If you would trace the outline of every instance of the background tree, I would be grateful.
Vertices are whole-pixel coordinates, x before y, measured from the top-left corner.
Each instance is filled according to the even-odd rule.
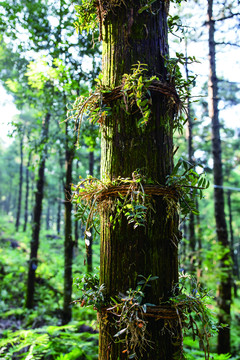
[[[220,280],[218,300],[219,308],[219,324],[229,324],[228,327],[219,328],[218,339],[218,353],[226,353],[230,352],[230,328],[231,316],[230,314],[231,300],[232,278],[231,255],[224,209],[223,173],[222,168],[222,156],[220,130],[218,106],[218,81],[216,73],[215,26],[215,22],[213,10],[214,0],[208,0],[208,13],[207,20],[209,32],[209,81],[208,85],[209,103],[209,116],[212,122],[212,142],[213,162],[214,194],[214,202],[216,225],[216,230],[218,241],[222,246],[223,252],[221,260],[222,275]],[[234,16],[230,9],[230,17]],[[225,14],[223,18],[227,18]]]
[[[23,176],[23,141],[24,137],[23,128],[20,126],[18,126],[19,142],[20,156],[19,175],[19,182],[18,201],[17,207],[16,222],[16,230],[17,232],[20,224],[21,207],[22,197]]]
[[[44,179],[45,165],[47,154],[48,128],[49,130],[50,113],[47,113],[43,121],[42,130],[42,134],[41,138],[42,144],[44,147],[40,159],[38,171],[38,175],[36,195],[34,210],[32,230],[31,249],[29,262],[28,275],[27,285],[26,300],[26,307],[30,309],[34,306],[34,301],[35,279],[35,275],[38,264],[38,259],[39,238],[40,228],[42,209],[42,205],[44,186]]]

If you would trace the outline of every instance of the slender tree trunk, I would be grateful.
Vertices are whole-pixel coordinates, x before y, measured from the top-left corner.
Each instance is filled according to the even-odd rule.
[[[198,251],[197,260],[198,258],[197,267],[197,280],[198,284],[202,284],[202,275],[203,271],[202,264],[202,230],[201,225],[200,216],[198,213],[197,218],[197,237]],[[199,204],[197,198],[196,200],[196,207],[198,211],[199,209]]]
[[[181,253],[180,251],[181,258],[180,262],[182,271],[185,272],[187,271],[187,266],[185,265],[189,263],[189,262],[187,258],[187,252],[188,254],[186,240],[188,237],[188,232],[189,228],[188,230],[186,222],[185,220],[182,225],[181,229],[183,236],[184,241],[181,244]]]
[[[231,194],[231,190],[228,190],[227,195],[228,203],[229,221],[230,239],[231,254],[232,258],[233,268],[233,280],[234,296],[236,299],[237,295],[237,285],[235,279],[236,281],[237,276],[237,272],[238,266],[237,261],[234,250],[234,235],[232,221],[233,221],[232,214],[232,209]]]
[[[17,232],[20,224],[21,208],[22,194],[23,176],[23,134],[20,134],[20,160],[19,177],[19,184],[18,201],[16,219],[16,223],[15,227]]]
[[[74,256],[76,256],[78,252],[78,248],[79,232],[79,221],[75,219],[74,226]],[[77,161],[76,166],[76,170],[78,175],[79,161]],[[77,204],[75,207],[75,212],[77,209]]]
[[[218,334],[218,353],[226,353],[230,352],[230,326],[231,318],[230,314],[231,300],[231,286],[232,282],[231,277],[231,258],[225,214],[224,209],[223,175],[222,169],[221,146],[220,129],[218,107],[218,83],[216,73],[216,53],[214,36],[215,34],[215,28],[213,16],[213,0],[208,0],[208,15],[209,45],[209,60],[210,68],[208,88],[209,102],[209,116],[212,122],[212,141],[213,163],[213,170],[214,184],[217,185],[214,189],[214,202],[216,225],[217,238],[219,243],[223,246],[224,254],[221,259],[220,264],[222,271],[222,275],[220,280],[218,301],[219,311],[219,323],[229,324],[229,327],[220,328]]]
[[[9,213],[11,209],[12,197],[12,187],[13,189],[12,181],[10,181],[9,188],[9,192],[7,197],[5,201],[5,210],[6,214],[10,214]]]
[[[50,201],[48,200],[47,208],[46,219],[46,230],[48,231],[50,228]]]
[[[178,254],[176,241],[178,220],[175,212],[168,220],[166,203],[162,197],[154,196],[154,201],[155,212],[149,214],[146,228],[139,227],[134,230],[123,215],[113,228],[110,222],[110,216],[115,214],[110,208],[103,208],[101,218],[100,282],[105,285],[106,294],[109,298],[136,287],[139,274],[147,277],[151,274],[159,277],[148,290],[144,301],[158,305],[160,301],[167,301],[172,294],[173,284],[178,281]],[[102,131],[102,152],[101,173],[103,181],[106,177],[111,179],[132,177],[133,172],[138,169],[148,178],[156,183],[165,184],[167,175],[171,172],[173,164],[173,112],[170,107],[168,96],[152,91],[152,116],[147,125],[142,129],[137,126],[137,121],[142,116],[138,113],[127,113],[124,109],[124,104],[121,99],[111,102],[111,114],[106,118]],[[167,18],[166,1],[158,1],[153,3],[150,11],[137,12],[141,7],[141,1],[134,0],[127,2],[106,14],[103,26],[103,85],[114,88],[120,85],[124,74],[130,74],[132,66],[140,62],[148,65],[148,76],[155,75],[160,76],[162,81],[166,82],[166,70],[164,66],[164,56],[168,55],[167,32]],[[172,360],[180,345],[175,343],[170,331],[163,332],[164,319],[157,320],[149,318],[147,328],[153,347],[148,347],[141,357],[142,360]],[[124,345],[113,340],[117,330],[111,316],[100,313],[100,327],[99,360],[119,360],[128,358]],[[109,203],[114,200],[109,197]]]
[[[26,186],[25,203],[24,218],[24,222],[23,231],[25,232],[27,227],[28,221],[28,210],[29,192],[29,169],[31,158],[31,152],[29,152],[28,156],[28,160],[26,170]]]
[[[35,179],[35,175],[33,171],[31,174],[31,223],[33,223],[34,209],[34,200],[35,196],[33,195],[35,195],[34,190]]]
[[[65,130],[66,138],[65,165],[66,169],[65,195],[65,230],[64,253],[64,301],[63,310],[62,325],[67,324],[71,320],[72,314],[72,307],[71,303],[72,299],[72,271],[73,251],[74,243],[72,239],[72,211],[71,194],[72,172],[72,166],[74,155],[74,148],[69,145],[69,133],[68,122],[66,122],[66,132]]]
[[[61,202],[60,197],[59,197],[57,205],[57,233],[59,236],[61,229]]]
[[[89,244],[87,247],[87,272],[90,273],[91,273],[93,269],[92,262],[92,247],[93,239],[92,228],[90,231],[91,235],[89,238],[88,236]],[[89,152],[89,175],[93,176],[94,170],[94,152],[90,151],[92,152]]]
[[[189,216],[189,245],[191,254],[190,259],[190,269],[191,273],[195,273],[195,259],[196,253],[195,255],[196,245],[195,223],[194,213],[193,215],[192,211]],[[188,152],[188,161],[193,164],[194,161],[193,156],[194,158],[193,139],[193,123],[192,118],[190,100],[188,96],[187,101],[187,109],[188,113],[187,128]],[[189,77],[189,71],[187,61],[188,57],[187,52],[187,40],[185,45],[186,51],[186,61],[185,66],[186,78],[188,81]],[[190,90],[188,87],[188,91]]]
[[[26,303],[26,307],[30,309],[33,307],[34,303],[35,279],[35,274],[38,264],[38,259],[37,259],[39,244],[39,237],[41,221],[42,207],[42,202],[44,194],[44,180],[45,164],[47,153],[48,132],[49,126],[50,116],[49,112],[46,116],[42,126],[42,133],[41,137],[42,141],[45,145],[42,151],[40,158],[38,173],[37,187],[35,197],[35,203],[33,217],[32,234],[30,256],[29,263],[27,284]]]
[[[60,177],[59,178],[59,187],[58,191],[59,195],[58,209],[57,226],[57,230],[58,234],[60,234],[61,228],[62,210],[62,205],[64,202],[64,200],[62,200],[62,194],[65,190],[65,182],[64,175],[65,177],[64,170],[64,165],[65,161],[64,157],[60,152],[59,162],[61,173]],[[66,153],[65,156],[66,158]]]

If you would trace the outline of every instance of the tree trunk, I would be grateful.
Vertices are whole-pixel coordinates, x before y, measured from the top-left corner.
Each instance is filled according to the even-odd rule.
[[[173,285],[178,281],[178,254],[175,236],[178,236],[177,228],[178,222],[176,212],[167,219],[167,207],[163,197],[153,196],[153,204],[155,211],[148,214],[148,220],[146,228],[140,227],[134,230],[132,224],[128,225],[126,218],[122,217],[113,227],[110,223],[110,217],[114,212],[108,208],[103,208],[101,216],[100,282],[105,285],[107,297],[113,297],[120,292],[126,294],[127,289],[136,287],[139,274],[147,277],[151,275],[158,276],[158,280],[154,281],[146,294],[145,301],[157,305],[162,301],[167,301],[172,294]],[[132,177],[133,172],[138,169],[149,179],[164,186],[166,182],[166,176],[171,173],[173,162],[173,112],[169,106],[169,97],[152,91],[152,116],[145,128],[138,128],[137,121],[142,116],[138,113],[129,113],[124,110],[124,105],[121,99],[111,103],[111,114],[106,118],[102,131],[102,151],[101,174],[103,181],[106,177],[111,179]],[[106,14],[103,26],[103,84],[112,88],[119,86],[125,73],[130,74],[132,66],[140,62],[148,65],[148,76],[156,75],[160,77],[162,82],[166,82],[166,70],[164,66],[164,57],[168,54],[167,31],[167,17],[166,2],[159,0],[151,5],[151,11],[137,12],[141,7],[141,2],[136,0],[127,2]],[[171,332],[163,331],[164,323],[163,319],[157,321],[153,319],[148,321],[147,329],[152,343],[152,347],[148,347],[142,356],[141,360],[171,360],[180,345],[175,344]],[[100,327],[99,360],[108,360],[127,359],[124,344],[114,342],[114,335],[117,331],[111,317],[100,313]],[[115,201],[109,197],[109,202]]]
[[[44,180],[45,164],[47,153],[48,132],[49,126],[50,116],[49,112],[46,116],[42,126],[42,133],[41,137],[42,141],[45,145],[41,153],[39,164],[37,186],[35,197],[35,203],[33,217],[32,234],[30,255],[28,273],[27,287],[26,300],[26,307],[30,309],[33,307],[34,303],[35,277],[35,273],[37,268],[38,262],[37,257],[39,245],[39,237],[41,221],[42,206],[42,202],[44,194]]]
[[[214,35],[215,35],[215,26],[213,16],[213,0],[208,0],[208,15],[209,45],[209,60],[210,68],[208,88],[209,102],[209,114],[212,124],[212,142],[213,164],[213,171],[214,183],[216,186],[214,189],[214,202],[216,225],[217,238],[219,243],[223,246],[224,254],[221,259],[220,264],[222,271],[222,275],[220,280],[218,301],[219,311],[219,323],[229,324],[229,327],[220,328],[218,334],[218,353],[226,353],[230,352],[230,325],[231,319],[230,315],[231,297],[231,286],[232,282],[231,277],[231,258],[225,214],[224,209],[223,175],[222,169],[221,146],[220,129],[218,107],[218,83],[216,73],[216,55]]]
[[[195,275],[195,258],[196,244],[195,223],[194,214],[191,212],[189,216],[189,236],[190,258],[190,272]],[[193,123],[192,118],[190,100],[188,96],[187,101],[187,110],[188,114],[187,125],[187,129],[188,151],[188,160],[192,165],[194,161],[193,156],[194,158],[193,139]],[[186,42],[186,61],[185,65],[186,79],[189,80],[189,73],[187,59],[188,59],[187,50],[187,40]],[[188,91],[190,90],[188,87]]]
[[[231,252],[233,267],[233,280],[234,296],[236,299],[237,295],[237,286],[236,282],[238,271],[238,264],[237,259],[235,255],[234,248],[234,235],[232,221],[233,221],[232,216],[232,209],[231,194],[231,190],[228,190],[227,195],[228,203],[229,221],[230,239],[230,244]]]
[[[62,185],[60,182],[59,187],[59,196],[57,204],[57,232],[59,236],[61,229],[61,205],[62,201],[61,199],[62,189]]]
[[[47,232],[50,228],[50,201],[49,199],[47,205],[46,220],[46,230]]]
[[[23,176],[23,134],[19,134],[20,136],[20,160],[19,177],[19,186],[18,201],[16,219],[16,223],[15,227],[17,232],[20,224],[21,206],[22,194]]]
[[[35,175],[33,171],[31,174],[31,223],[33,223],[34,209],[34,200],[35,196],[33,195],[35,195],[34,190],[35,179]]]
[[[90,230],[91,236],[88,237],[89,243],[89,244],[87,247],[87,272],[90,273],[91,273],[93,269],[92,262],[92,248],[93,238],[92,229]],[[89,175],[93,176],[94,170],[94,152],[92,151],[90,152],[89,153]]]
[[[56,226],[57,230],[57,234],[59,235],[61,230],[61,202],[62,201],[58,200],[57,207],[57,222]]]
[[[197,236],[198,252],[197,257],[198,261],[197,266],[197,283],[201,285],[203,285],[202,280],[203,267],[202,266],[202,256],[203,258],[202,251],[202,237],[203,237],[201,225],[200,216],[198,213],[197,218]],[[196,207],[198,211],[199,209],[199,204],[197,198],[196,200]]]
[[[25,232],[27,227],[28,219],[28,210],[29,192],[29,169],[31,158],[31,153],[29,150],[28,159],[26,170],[26,186],[25,203],[24,218],[24,222],[23,231]]]
[[[74,224],[74,258],[78,253],[78,248],[79,232],[79,221],[75,219]],[[79,165],[79,161],[77,161],[76,166],[76,173],[78,174]],[[75,207],[75,212],[77,209],[77,204]]]
[[[7,215],[8,215],[11,209],[12,197],[13,190],[12,192],[13,185],[12,184],[12,179],[9,184],[9,192],[7,198],[6,196],[5,205],[5,211]]]
[[[72,269],[73,253],[73,249],[74,243],[72,239],[72,209],[71,194],[72,172],[72,166],[74,154],[74,144],[70,148],[69,141],[69,125],[67,121],[65,130],[66,138],[65,164],[66,172],[65,195],[65,230],[64,253],[64,300],[63,309],[62,324],[64,325],[68,323],[71,319],[72,315],[72,307],[71,303],[72,299]]]

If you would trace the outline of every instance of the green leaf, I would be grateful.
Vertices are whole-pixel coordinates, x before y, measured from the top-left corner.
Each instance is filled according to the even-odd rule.
[[[159,279],[159,277],[157,276],[151,276],[149,279],[149,281],[153,281]]]

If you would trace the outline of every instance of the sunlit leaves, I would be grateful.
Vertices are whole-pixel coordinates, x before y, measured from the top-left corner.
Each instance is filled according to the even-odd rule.
[[[97,13],[96,9],[97,2],[94,0],[82,0],[80,5],[75,5],[75,9],[77,13],[78,21],[74,21],[74,25],[77,31],[81,32],[85,29],[88,33],[91,29],[92,31],[96,30],[98,23]]]
[[[196,76],[190,75],[186,80],[183,75],[180,67],[191,63],[198,62],[195,56],[186,58],[185,54],[176,52],[175,57],[169,58],[165,58],[165,65],[167,69],[168,76],[168,80],[175,88],[178,94],[181,103],[181,107],[176,115],[176,118],[174,124],[174,130],[178,130],[181,134],[183,131],[183,125],[186,123],[188,114],[187,113],[187,101],[191,102],[191,89],[195,84]]]
[[[186,160],[180,158],[174,168],[171,174],[167,179],[167,184],[170,186],[174,186],[178,190],[181,212],[183,216],[187,216],[191,212],[198,216],[199,213],[196,207],[195,200],[196,196],[202,199],[203,195],[203,190],[209,187],[209,181],[205,178],[205,174],[202,170],[200,173],[196,170],[197,166],[201,170],[202,166],[198,164],[192,164]]]
[[[34,62],[30,62],[28,66],[28,70],[26,73],[29,83],[32,87],[40,90],[44,88],[47,82],[50,82],[57,90],[61,90],[69,87],[70,80],[70,76],[67,68],[63,61],[59,59],[53,59],[51,66],[45,57],[43,57],[38,59],[38,60]]]
[[[147,124],[149,120],[151,115],[151,111],[150,106],[152,103],[150,91],[148,89],[151,84],[154,80],[160,80],[155,76],[148,78],[145,74],[147,71],[147,65],[143,64],[139,63],[133,66],[131,74],[123,74],[123,86],[124,102],[127,112],[132,108],[134,104],[136,104],[142,116],[138,121],[138,127],[142,127]]]

